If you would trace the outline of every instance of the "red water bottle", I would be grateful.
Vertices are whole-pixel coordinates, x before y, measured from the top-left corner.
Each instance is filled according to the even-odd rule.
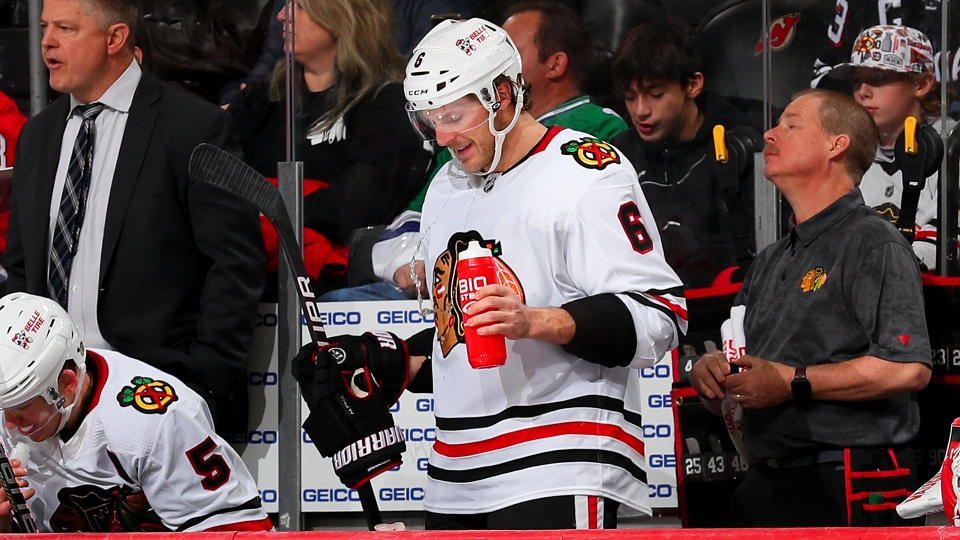
[[[470,241],[466,250],[460,253],[457,266],[458,300],[465,323],[470,317],[464,310],[476,301],[476,292],[486,285],[499,283],[496,262],[490,250],[482,246],[476,241]],[[505,338],[501,334],[482,336],[478,335],[475,327],[465,325],[464,331],[469,363],[474,368],[488,368],[504,365],[506,358]]]

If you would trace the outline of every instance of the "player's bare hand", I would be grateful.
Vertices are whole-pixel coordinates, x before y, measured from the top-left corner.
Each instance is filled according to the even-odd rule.
[[[416,297],[416,287],[417,281],[411,276],[409,264],[406,264],[396,269],[393,278],[398,287],[406,294],[411,297]],[[414,265],[416,275],[419,279],[420,289],[421,296],[425,298],[429,296],[425,274],[425,263],[421,260],[417,260]]]
[[[10,463],[22,494],[26,500],[30,500],[35,494],[35,489],[30,487],[26,477],[27,471],[19,459],[11,459]],[[7,497],[5,490],[0,489],[0,531],[9,531],[12,529],[13,517],[13,510],[12,505]]]
[[[693,386],[703,398],[713,400],[723,398],[726,394],[724,383],[730,372],[730,365],[722,351],[714,351],[701,356],[690,371],[690,380]]]
[[[745,355],[735,362],[747,370],[731,375],[726,378],[727,391],[732,394],[737,401],[746,408],[764,408],[773,407],[792,398],[790,383],[793,377],[793,368],[776,362],[772,362],[755,356]]]
[[[488,285],[477,290],[477,301],[467,307],[467,313],[471,316],[465,324],[477,328],[478,335],[486,335],[501,334],[513,340],[529,337],[531,325],[531,309],[524,304],[513,290],[502,285]]]

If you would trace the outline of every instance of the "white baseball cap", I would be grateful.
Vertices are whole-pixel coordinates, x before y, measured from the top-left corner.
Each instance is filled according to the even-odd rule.
[[[920,31],[906,26],[878,25],[863,30],[855,41],[851,53],[850,62],[836,65],[828,74],[837,78],[849,78],[854,68],[861,67],[879,69],[901,73],[934,73],[934,53],[930,40]]]

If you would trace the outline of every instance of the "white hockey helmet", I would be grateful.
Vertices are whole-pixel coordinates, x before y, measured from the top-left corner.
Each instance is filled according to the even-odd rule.
[[[59,390],[58,378],[67,361],[71,360],[76,364],[80,382],[85,374],[85,349],[79,332],[65,310],[56,302],[50,299],[23,293],[12,293],[0,298],[0,403],[0,409],[16,407],[38,396],[56,407],[58,411],[68,417],[74,403],[64,408],[65,399]],[[67,421],[65,417],[61,423],[61,427]]]
[[[523,108],[524,94],[522,90],[521,59],[518,49],[505,30],[483,19],[474,18],[464,21],[448,19],[438,24],[420,42],[413,51],[407,66],[403,89],[407,100],[406,108],[412,124],[426,141],[435,139],[434,123],[422,113],[448,105],[468,95],[475,95],[487,112],[489,129],[496,139],[495,157],[487,172],[496,168],[499,161],[504,137],[517,123]],[[516,87],[516,104],[513,120],[502,130],[497,130],[494,122],[500,103],[495,79],[505,74]]]

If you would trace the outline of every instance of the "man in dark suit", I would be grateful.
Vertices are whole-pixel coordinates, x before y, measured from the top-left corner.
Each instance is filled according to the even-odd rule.
[[[228,113],[163,83],[141,69],[134,58],[133,30],[138,8],[134,0],[45,0],[42,18],[44,29],[42,48],[52,87],[64,95],[25,125],[18,144],[8,245],[3,264],[9,272],[8,291],[20,290],[52,297],[66,306],[88,346],[109,348],[144,360],[183,379],[200,392],[212,406],[219,431],[245,429],[245,381],[243,375],[249,351],[254,317],[264,278],[264,256],[256,213],[239,199],[189,179],[187,168],[190,152],[200,141],[222,146],[230,132]]]

